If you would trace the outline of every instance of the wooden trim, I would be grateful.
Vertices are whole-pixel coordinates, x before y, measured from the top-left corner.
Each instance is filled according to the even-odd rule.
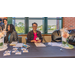
[[[42,34],[42,36],[51,36],[51,34]],[[27,36],[27,34],[22,34],[24,35],[17,35],[20,36]]]

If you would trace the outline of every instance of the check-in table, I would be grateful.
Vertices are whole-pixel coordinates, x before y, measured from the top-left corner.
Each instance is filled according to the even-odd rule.
[[[62,48],[62,52],[61,49],[60,51],[61,47],[53,46],[48,45],[48,43],[45,43],[46,47],[36,47],[34,43],[28,43],[29,46],[30,44],[30,48],[28,48],[29,52],[27,53],[23,53],[20,55],[15,55],[15,53],[11,53],[11,55],[7,56],[3,56],[4,51],[0,51],[0,58],[59,58],[70,57],[68,58],[72,57],[75,57],[75,48],[73,49],[66,49]],[[12,52],[13,46],[9,46],[8,44],[8,48],[5,50],[11,50]],[[21,50],[20,48],[19,50]]]

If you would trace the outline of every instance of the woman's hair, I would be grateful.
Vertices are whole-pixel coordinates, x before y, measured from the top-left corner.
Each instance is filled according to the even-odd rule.
[[[1,21],[2,21],[1,17],[0,20]]]
[[[14,29],[14,25],[12,24],[7,25],[10,26],[10,31],[8,31],[8,33],[12,33]]]
[[[37,26],[39,25],[35,22],[33,23],[32,24],[33,27],[33,24],[36,24]]]
[[[8,19],[4,18],[3,21],[4,24],[4,20],[8,21],[6,20]]]
[[[5,39],[6,43],[8,40],[9,33],[10,34],[14,31],[14,27],[13,24],[9,24],[8,26],[10,26],[10,31],[7,32],[6,41]]]

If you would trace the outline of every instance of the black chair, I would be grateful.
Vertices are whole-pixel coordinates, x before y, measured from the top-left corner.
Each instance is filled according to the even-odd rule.
[[[27,44],[27,37],[25,39]]]
[[[22,43],[22,36],[18,36],[18,42],[21,43]]]
[[[52,38],[52,42],[61,42],[62,40],[61,34],[60,30],[56,30],[52,33],[51,38]]]

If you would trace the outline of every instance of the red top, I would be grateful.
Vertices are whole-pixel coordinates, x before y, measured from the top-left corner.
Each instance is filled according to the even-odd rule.
[[[36,40],[37,37],[37,33],[33,33],[34,35],[34,39],[32,40]]]

